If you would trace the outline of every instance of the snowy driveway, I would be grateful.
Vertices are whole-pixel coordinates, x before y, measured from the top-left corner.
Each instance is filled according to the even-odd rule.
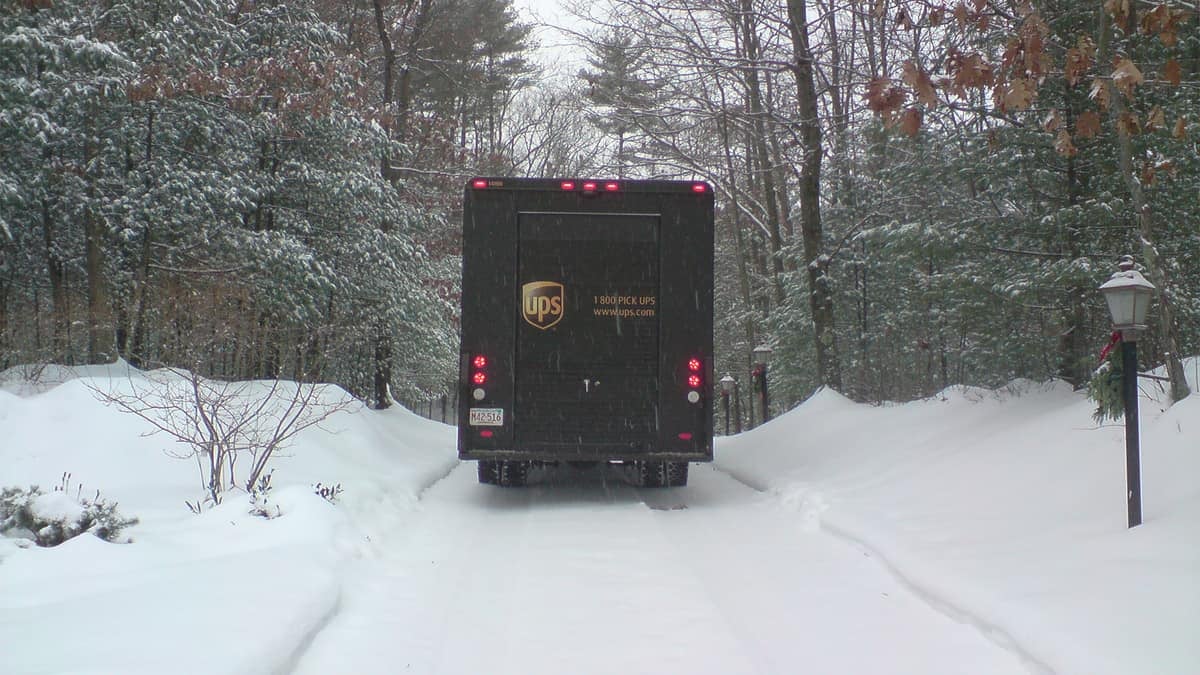
[[[984,638],[975,627],[950,620],[907,590],[863,550],[807,525],[803,516],[708,465],[693,465],[690,486],[671,490],[639,490],[594,476],[513,490],[477,485],[474,463],[464,463],[422,495],[422,512],[375,543],[375,555],[357,560],[348,572],[338,611],[299,658],[295,673],[640,673],[1026,673],[1019,657]]]

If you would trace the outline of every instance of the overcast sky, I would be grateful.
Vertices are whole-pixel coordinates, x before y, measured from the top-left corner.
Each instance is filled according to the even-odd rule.
[[[541,46],[541,53],[538,59],[542,64],[550,68],[572,71],[582,65],[585,59],[568,35],[556,28],[564,27],[570,30],[579,30],[582,24],[567,8],[572,0],[514,0],[513,5],[517,8],[522,20],[537,24],[534,32],[536,40]]]

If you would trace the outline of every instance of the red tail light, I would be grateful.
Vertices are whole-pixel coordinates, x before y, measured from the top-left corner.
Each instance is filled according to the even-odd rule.
[[[695,388],[699,388],[702,383],[701,376],[694,374],[689,376],[687,380],[689,387]]]
[[[478,355],[474,357],[474,358],[472,363],[476,369],[481,369],[487,366],[487,360],[486,356],[482,355]]]
[[[688,361],[688,369],[693,372],[698,372],[702,369],[702,364],[700,360],[695,358],[693,358]]]
[[[487,374],[481,371],[477,371],[479,372],[475,372],[472,378],[473,383],[479,385],[485,384],[487,380]]]

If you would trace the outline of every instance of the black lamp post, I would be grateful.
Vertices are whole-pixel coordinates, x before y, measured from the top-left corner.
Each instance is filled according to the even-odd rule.
[[[1099,288],[1108,304],[1114,328],[1121,332],[1126,453],[1128,528],[1141,525],[1140,463],[1136,340],[1139,332],[1146,329],[1146,316],[1155,287],[1135,270],[1132,256],[1122,256],[1119,265],[1120,270]]]
[[[734,410],[733,411],[735,423],[735,433],[741,434],[742,430],[742,411],[740,395],[740,386],[736,378],[734,378],[733,385]]]
[[[729,397],[735,381],[731,375],[726,374],[720,381],[724,415],[724,431],[725,435],[729,435],[730,428],[730,420]]]
[[[755,372],[759,379],[761,399],[761,404],[762,420],[764,423],[770,420],[768,389],[767,368],[769,358],[773,352],[772,348],[765,344],[754,348],[753,351],[755,362]]]

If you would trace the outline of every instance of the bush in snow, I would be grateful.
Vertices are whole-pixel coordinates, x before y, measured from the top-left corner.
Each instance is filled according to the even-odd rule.
[[[319,482],[314,485],[314,493],[332,504],[336,504],[338,497],[342,494],[343,490],[340,483],[332,485],[324,485]]]
[[[137,518],[126,518],[117,511],[117,503],[102,498],[98,489],[92,498],[82,497],[82,485],[73,497],[69,493],[69,474],[64,474],[63,484],[50,493],[45,493],[37,486],[0,488],[0,533],[13,537],[33,540],[38,546],[55,546],[82,533],[89,532],[108,542],[117,541],[123,529],[138,522]]]
[[[271,481],[273,470],[259,477],[259,481],[250,489],[250,514],[268,519],[279,517],[282,513],[278,505],[271,501],[270,494],[272,488]]]
[[[167,452],[176,458],[196,460],[206,497],[187,506],[197,512],[208,506],[220,504],[227,490],[241,488],[252,495],[272,458],[303,430],[318,425],[335,413],[352,408],[354,400],[321,384],[288,382],[279,379],[260,381],[226,382],[204,378],[194,371],[168,368],[146,374],[145,382],[130,380],[125,391],[92,389],[102,401],[141,418],[178,443],[182,450]]]

